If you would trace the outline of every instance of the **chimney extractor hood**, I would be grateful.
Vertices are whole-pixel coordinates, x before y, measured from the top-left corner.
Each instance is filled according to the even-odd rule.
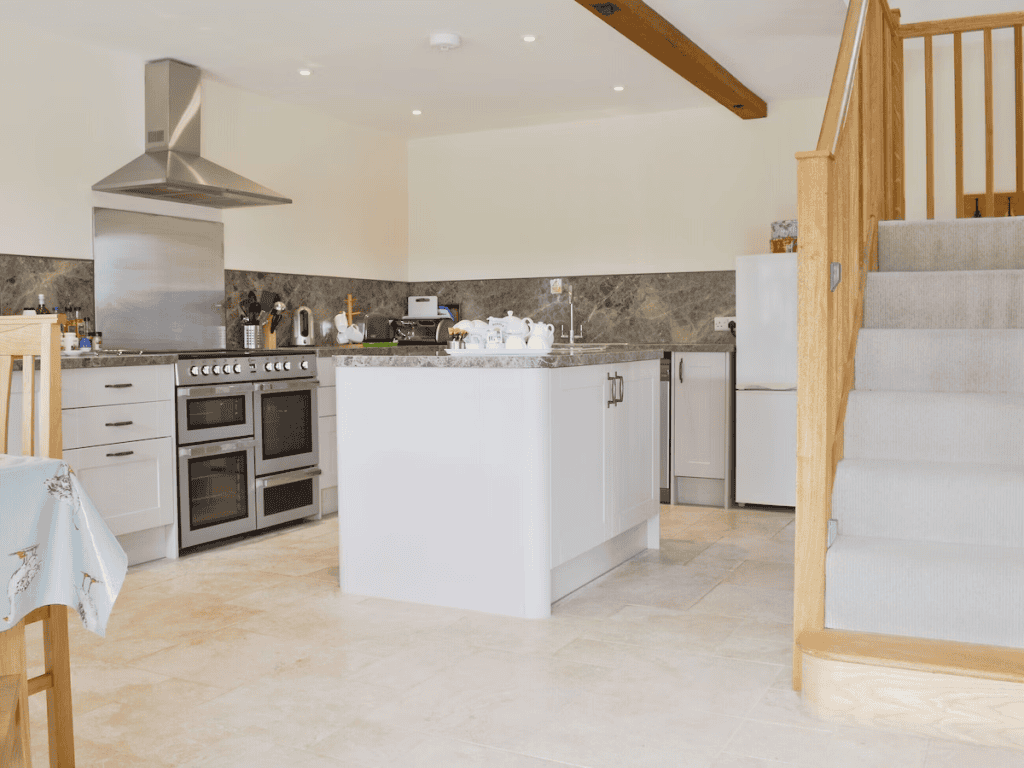
[[[147,63],[145,69],[145,109],[146,153],[92,186],[94,190],[218,208],[233,208],[292,203],[290,199],[205,159],[200,156],[200,123],[201,89],[199,68],[171,59],[162,59]]]

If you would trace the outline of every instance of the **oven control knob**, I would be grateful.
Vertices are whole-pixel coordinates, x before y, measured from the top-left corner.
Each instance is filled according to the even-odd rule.
[[[241,365],[239,364],[235,364],[233,368],[234,372],[236,373],[240,373],[241,371]]]
[[[215,375],[219,375],[221,371],[221,369],[220,365],[214,365],[212,368],[212,374]]]
[[[303,370],[307,370],[309,367],[309,361],[307,360],[303,360],[300,364],[300,368]]]
[[[291,370],[291,362],[287,360],[284,364],[284,370],[289,371]]]
[[[273,369],[273,364],[269,362],[265,364],[265,370],[268,371],[272,371]]]
[[[283,370],[283,365],[281,361],[274,363],[274,367],[276,371],[280,371]]]
[[[199,374],[199,367],[197,366],[191,366],[189,372],[191,376],[195,376]]]
[[[201,371],[202,375],[209,375],[210,371],[210,367],[206,365],[202,366]]]

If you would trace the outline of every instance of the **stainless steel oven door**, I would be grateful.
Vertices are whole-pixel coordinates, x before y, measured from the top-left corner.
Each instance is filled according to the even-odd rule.
[[[249,438],[244,440],[178,448],[180,547],[185,548],[256,530],[255,467],[255,439]]]
[[[177,432],[179,445],[239,439],[254,436],[253,383],[237,383],[211,386],[181,387],[177,388]]]
[[[254,399],[256,451],[256,475],[261,476],[319,464],[318,429],[317,379],[303,379],[255,383]]]
[[[317,466],[258,478],[256,484],[257,529],[320,514],[320,491],[319,478],[321,471]]]

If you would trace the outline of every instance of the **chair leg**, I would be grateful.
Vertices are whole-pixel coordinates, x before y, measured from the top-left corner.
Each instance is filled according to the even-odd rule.
[[[25,625],[23,620],[12,628],[0,633],[0,675],[17,675],[21,677],[19,706],[21,713],[20,721],[23,762],[25,768],[31,768],[31,756],[28,709],[27,677],[26,673],[27,665],[25,643]]]
[[[75,766],[69,641],[67,608],[62,605],[50,605],[48,617],[43,620],[43,630],[45,669],[52,675],[53,687],[46,690],[49,739],[50,768],[71,768]]]

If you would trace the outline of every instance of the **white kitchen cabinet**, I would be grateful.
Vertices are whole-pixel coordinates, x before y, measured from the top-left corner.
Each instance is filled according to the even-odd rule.
[[[174,438],[169,437],[68,450],[64,450],[64,460],[73,468],[107,525],[116,537],[163,526],[173,526],[175,514],[176,476],[174,469]]]
[[[172,365],[154,366],[123,366],[62,370],[62,407],[63,459],[72,467],[97,509],[128,554],[129,565],[177,555],[177,505],[174,427],[174,374]],[[20,453],[21,372],[13,373],[8,453]]]
[[[336,409],[335,365],[332,357],[317,357],[318,399],[318,433],[320,477],[321,514],[338,512],[337,422]]]
[[[729,352],[678,352],[672,354],[673,400],[673,446],[674,502],[730,507],[731,478],[730,453],[732,386],[732,358]]]
[[[660,413],[659,399],[660,363],[656,360],[615,364],[555,369],[552,384],[552,517],[551,526],[552,568],[560,565],[659,514],[659,479],[657,473],[657,426]]]

